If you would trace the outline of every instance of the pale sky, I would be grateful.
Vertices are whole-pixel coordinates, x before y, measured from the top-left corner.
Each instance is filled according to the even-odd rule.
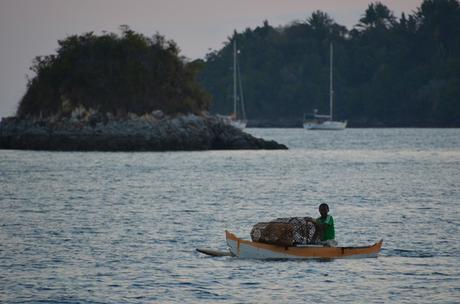
[[[366,0],[208,0],[0,0],[0,117],[13,116],[18,104],[26,89],[26,75],[32,75],[29,69],[35,56],[54,54],[57,47],[57,40],[70,35],[93,31],[98,33],[102,31],[117,32],[120,25],[125,24],[135,31],[151,36],[157,31],[168,39],[174,40],[182,50],[182,55],[192,59],[201,58],[212,49],[220,49],[235,28],[239,32],[248,27],[253,28],[261,25],[265,19],[273,26],[284,25],[296,20],[305,20],[314,10],[321,10],[328,13],[336,22],[350,28],[355,25],[371,1]],[[413,13],[423,0],[379,0],[386,5],[399,17],[402,12]]]

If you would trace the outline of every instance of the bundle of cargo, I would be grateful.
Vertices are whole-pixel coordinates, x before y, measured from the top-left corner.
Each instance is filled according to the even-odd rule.
[[[314,219],[310,217],[294,217],[290,218],[278,218],[268,222],[261,222],[254,225],[250,233],[252,241],[256,242],[260,242],[282,246],[289,246],[313,244],[318,244],[320,241],[322,232],[316,224]]]

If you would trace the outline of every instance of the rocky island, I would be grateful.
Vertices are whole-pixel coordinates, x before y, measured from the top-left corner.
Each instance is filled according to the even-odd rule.
[[[28,119],[13,117],[3,119],[0,124],[0,149],[52,150],[65,151],[182,151],[218,149],[287,149],[287,147],[274,141],[268,141],[254,137],[226,123],[223,119],[216,116],[190,114],[173,117],[164,116],[160,110],[153,114],[140,116],[132,114],[124,118],[118,118],[96,113],[90,114],[83,112],[83,114],[61,119],[52,118],[42,119],[38,118]]]
[[[121,36],[111,33],[98,36],[91,33],[72,36],[60,41],[56,55],[37,57],[31,69],[37,75],[29,80],[27,90],[20,103],[15,117],[3,118],[0,124],[0,149],[56,150],[67,151],[162,151],[228,149],[288,149],[284,145],[254,137],[230,125],[225,118],[207,113],[212,97],[198,85],[196,78],[201,62],[189,62],[179,55],[179,49],[173,41],[168,41],[158,33],[150,38],[132,31],[126,26],[121,26]]]

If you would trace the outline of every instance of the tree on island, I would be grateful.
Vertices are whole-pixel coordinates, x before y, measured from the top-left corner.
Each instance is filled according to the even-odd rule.
[[[27,90],[19,105],[17,113],[18,117],[28,117],[62,115],[69,115],[77,107],[91,108],[101,113],[111,113],[117,115],[123,115],[127,113],[145,114],[159,109],[168,114],[177,113],[198,113],[209,108],[211,98],[196,81],[196,77],[202,65],[199,61],[189,62],[179,55],[180,50],[174,41],[168,40],[158,33],[150,38],[133,31],[127,26],[121,26],[121,35],[110,33],[96,35],[92,32],[70,36],[63,40],[58,41],[59,46],[55,55],[42,56],[36,57],[31,69],[36,75],[28,83]]]

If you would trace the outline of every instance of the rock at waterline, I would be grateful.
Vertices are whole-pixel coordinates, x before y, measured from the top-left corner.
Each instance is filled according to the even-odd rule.
[[[11,117],[2,119],[0,126],[0,149],[46,150],[67,151],[159,151],[241,149],[288,149],[285,145],[255,137],[227,124],[224,120],[214,116],[183,115],[173,118],[157,115],[147,115],[141,116],[133,115],[123,118],[116,118],[112,116],[95,113],[83,119],[77,117],[63,118],[52,117],[44,119]]]

